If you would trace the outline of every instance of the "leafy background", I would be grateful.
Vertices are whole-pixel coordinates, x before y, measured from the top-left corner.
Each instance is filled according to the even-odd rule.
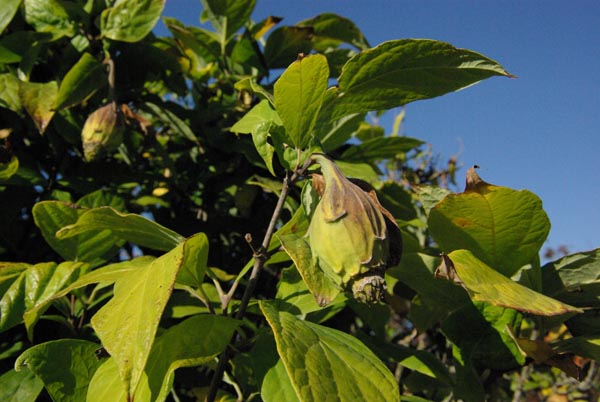
[[[215,376],[221,399],[259,397],[264,400],[321,400],[333,394],[343,400],[504,399],[512,392],[540,398],[552,391],[561,396],[597,394],[599,250],[570,255],[542,266],[538,255],[551,226],[540,199],[532,192],[487,184],[469,169],[465,192],[451,194],[457,179],[455,163],[440,164],[419,139],[398,135],[404,115],[398,114],[392,133],[362,121],[365,112],[442,94],[494,75],[511,77],[499,64],[477,53],[432,40],[396,40],[373,47],[351,21],[329,14],[290,27],[273,18],[250,24],[253,0],[204,1],[202,19],[212,23],[207,31],[166,17],[167,37],[148,35],[163,10],[161,0],[71,3],[59,1],[11,1],[0,21],[9,27],[0,39],[2,122],[2,246],[0,318],[3,397],[34,400],[44,386],[39,398],[57,400],[165,400],[173,392],[189,400],[203,399],[218,355],[232,338],[230,354],[220,354],[218,367],[229,368],[224,384]],[[403,229],[404,255],[400,265],[388,269],[388,305],[364,306],[336,290],[313,265],[304,235],[317,197],[310,185],[297,183],[303,159],[316,148],[313,132],[347,175],[371,183]],[[274,238],[267,234],[256,256],[268,251],[271,259],[251,258],[251,247],[262,234],[273,210]],[[330,305],[321,308],[314,299],[326,293]],[[326,90],[328,80],[337,78],[339,86]],[[291,61],[312,49],[322,52]],[[97,154],[81,154],[92,145]],[[285,169],[294,175],[281,182]],[[260,282],[253,274],[262,267]]]
[[[431,38],[449,42],[457,46],[476,50],[501,62],[512,73],[519,77],[514,80],[487,80],[474,88],[424,102],[413,103],[406,107],[405,134],[432,143],[442,162],[458,153],[465,166],[480,165],[485,176],[491,183],[501,183],[513,188],[526,188],[540,195],[553,226],[545,247],[556,249],[563,244],[572,252],[596,248],[600,240],[593,222],[600,222],[600,178],[597,174],[596,152],[600,147],[600,114],[600,78],[596,73],[600,68],[600,58],[595,50],[600,44],[600,5],[592,0],[581,1],[576,8],[557,0],[546,1],[542,4],[534,2],[506,1],[501,3],[434,0],[428,3],[387,1],[367,2],[359,0],[319,2],[315,1],[303,2],[267,0],[258,2],[254,15],[257,20],[272,14],[285,17],[284,23],[292,24],[324,12],[333,12],[349,18],[357,24],[372,44],[398,38]],[[197,0],[179,0],[167,2],[164,14],[179,18],[189,24],[197,24],[197,15],[187,12],[197,6]],[[380,119],[380,124],[389,130],[399,110],[393,110]]]

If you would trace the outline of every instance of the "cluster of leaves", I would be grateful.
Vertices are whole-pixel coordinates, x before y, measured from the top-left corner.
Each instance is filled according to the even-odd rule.
[[[538,254],[551,226],[535,194],[487,184],[471,170],[465,192],[454,194],[436,184],[440,177],[454,177],[454,164],[445,172],[421,165],[423,141],[385,132],[365,121],[369,112],[386,110],[453,91],[493,76],[511,76],[498,63],[478,53],[433,40],[395,40],[371,47],[353,21],[328,13],[285,27],[277,17],[252,22],[253,0],[202,0],[204,27],[187,26],[172,18],[162,17],[171,35],[158,38],[151,32],[163,12],[164,0],[69,1],[57,0],[5,0],[0,13],[0,258],[0,381],[0,401],[102,401],[227,400],[301,401],[326,400],[441,400],[454,397],[468,401],[505,398],[512,388],[526,385],[525,369],[540,365],[593,385],[600,353],[599,282],[600,250],[570,255],[542,266]],[[329,291],[313,278],[320,275],[297,244],[304,239],[317,198],[308,181],[305,162],[314,151],[328,153],[346,176],[363,180],[376,189],[381,203],[396,219],[405,245],[401,262],[387,270],[387,304],[364,305],[336,289],[325,308],[316,303]],[[107,105],[114,105],[115,121],[88,117]],[[91,132],[95,153],[85,152]],[[594,392],[592,385],[578,391]]]

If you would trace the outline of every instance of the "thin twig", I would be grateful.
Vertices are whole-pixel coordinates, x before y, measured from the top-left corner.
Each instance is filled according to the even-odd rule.
[[[313,161],[309,158],[299,170],[297,167],[291,177],[287,173],[283,181],[281,192],[261,245],[258,250],[254,253],[254,264],[250,276],[235,317],[237,319],[242,319],[246,312],[250,300],[254,292],[258,278],[258,274],[268,259],[268,255],[267,251],[273,235],[275,231],[276,224],[283,209],[284,204],[289,191],[292,184],[301,177]],[[230,358],[229,347],[220,356],[210,386],[210,388],[205,400],[208,402],[214,401],[226,367]]]

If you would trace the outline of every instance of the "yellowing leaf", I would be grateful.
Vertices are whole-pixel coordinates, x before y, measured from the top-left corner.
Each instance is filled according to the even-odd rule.
[[[447,253],[461,249],[470,250],[477,258],[504,275],[511,276],[522,267],[536,258],[550,228],[550,222],[542,206],[541,200],[534,194],[525,190],[519,191],[486,183],[481,180],[462,194],[450,194],[430,210],[428,222],[432,235],[442,250]]]
[[[40,134],[43,134],[55,113],[54,107],[55,101],[58,91],[58,86],[56,81],[52,81],[47,83],[20,82],[19,94],[21,103],[34,122]]]
[[[207,244],[202,236],[196,236],[189,239],[168,253],[158,258],[147,265],[123,276],[116,281],[113,298],[93,316],[91,322],[103,345],[117,363],[121,380],[128,395],[133,396],[142,377],[163,311],[170,297],[179,269],[188,264],[193,264],[198,260],[197,256]]]
[[[573,312],[582,312],[582,310],[536,292],[510,279],[494,270],[478,259],[469,250],[456,250],[444,257],[446,268],[456,273],[474,301],[483,301],[498,306],[505,307],[537,315],[548,316],[558,315]]]

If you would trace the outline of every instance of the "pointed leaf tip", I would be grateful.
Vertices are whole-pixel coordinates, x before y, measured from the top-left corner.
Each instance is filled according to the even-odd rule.
[[[474,165],[467,170],[466,177],[466,183],[464,192],[473,191],[477,191],[480,187],[489,185],[490,184],[482,180],[476,171],[479,167],[478,165]]]

